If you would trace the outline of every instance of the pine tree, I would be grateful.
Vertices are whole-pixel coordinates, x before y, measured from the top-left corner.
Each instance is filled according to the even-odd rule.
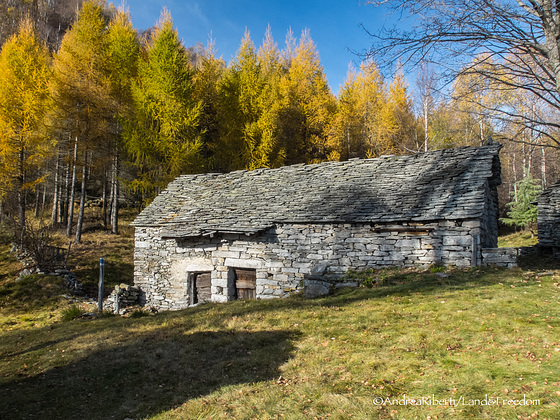
[[[25,228],[26,193],[45,179],[37,171],[43,163],[52,146],[45,133],[44,126],[44,117],[50,106],[50,97],[48,83],[51,74],[50,61],[47,48],[36,37],[32,23],[28,20],[24,20],[19,27],[19,31],[4,44],[0,53],[0,197],[13,188],[17,191],[19,214],[19,228],[22,236]]]
[[[541,192],[540,181],[534,179],[529,175],[516,183],[517,187],[511,202],[506,205],[509,209],[507,215],[508,217],[500,219],[504,224],[511,226],[517,226],[525,229],[529,228],[534,238],[534,226],[537,220],[537,207],[534,203],[537,199]]]

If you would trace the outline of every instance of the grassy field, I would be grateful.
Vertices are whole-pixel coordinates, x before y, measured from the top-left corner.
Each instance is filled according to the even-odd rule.
[[[181,311],[152,314],[137,313],[129,318],[105,316],[62,322],[62,316],[72,303],[60,295],[61,287],[56,278],[33,276],[17,283],[13,278],[18,268],[5,245],[0,250],[0,318],[2,322],[0,341],[0,419],[144,419],[276,418],[439,419],[449,418],[530,419],[557,419],[560,408],[560,270],[541,261],[537,269],[481,269],[434,271],[384,270],[371,273],[382,286],[341,291],[332,297],[308,300],[298,296],[273,301],[240,301],[223,304],[207,304]],[[125,261],[127,257],[118,257],[118,248],[127,249],[126,239],[92,231],[85,241],[104,243],[106,248],[115,248],[115,261]],[[84,247],[81,259],[85,274],[95,270],[87,264],[99,256]]]

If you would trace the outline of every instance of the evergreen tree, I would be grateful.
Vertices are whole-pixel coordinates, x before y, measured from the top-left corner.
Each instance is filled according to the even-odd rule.
[[[538,198],[541,192],[540,181],[534,179],[529,175],[516,183],[517,187],[513,196],[513,200],[506,205],[509,209],[507,215],[508,217],[500,219],[504,224],[511,226],[517,226],[525,229],[529,228],[534,237],[534,226],[537,220],[537,207],[534,203]]]

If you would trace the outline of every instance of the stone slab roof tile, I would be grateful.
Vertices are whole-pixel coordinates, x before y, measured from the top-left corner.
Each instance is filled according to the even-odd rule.
[[[277,223],[348,222],[391,222],[475,218],[481,216],[485,200],[485,186],[487,182],[499,183],[499,165],[498,154],[501,146],[494,144],[489,146],[441,150],[413,155],[383,157],[364,160],[357,159],[343,162],[328,162],[310,165],[301,164],[273,169],[259,169],[251,171],[237,171],[225,174],[204,174],[179,176],[135,219],[134,226],[163,226],[170,236],[196,236],[208,232],[227,231],[251,234],[268,228]]]

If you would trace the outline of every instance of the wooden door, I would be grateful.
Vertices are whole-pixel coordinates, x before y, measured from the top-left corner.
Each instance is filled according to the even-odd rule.
[[[211,272],[205,272],[203,273],[198,273],[194,274],[193,279],[193,303],[198,303],[209,302],[211,299]]]
[[[235,277],[235,281],[236,293],[237,299],[256,299],[256,269],[234,269]]]

